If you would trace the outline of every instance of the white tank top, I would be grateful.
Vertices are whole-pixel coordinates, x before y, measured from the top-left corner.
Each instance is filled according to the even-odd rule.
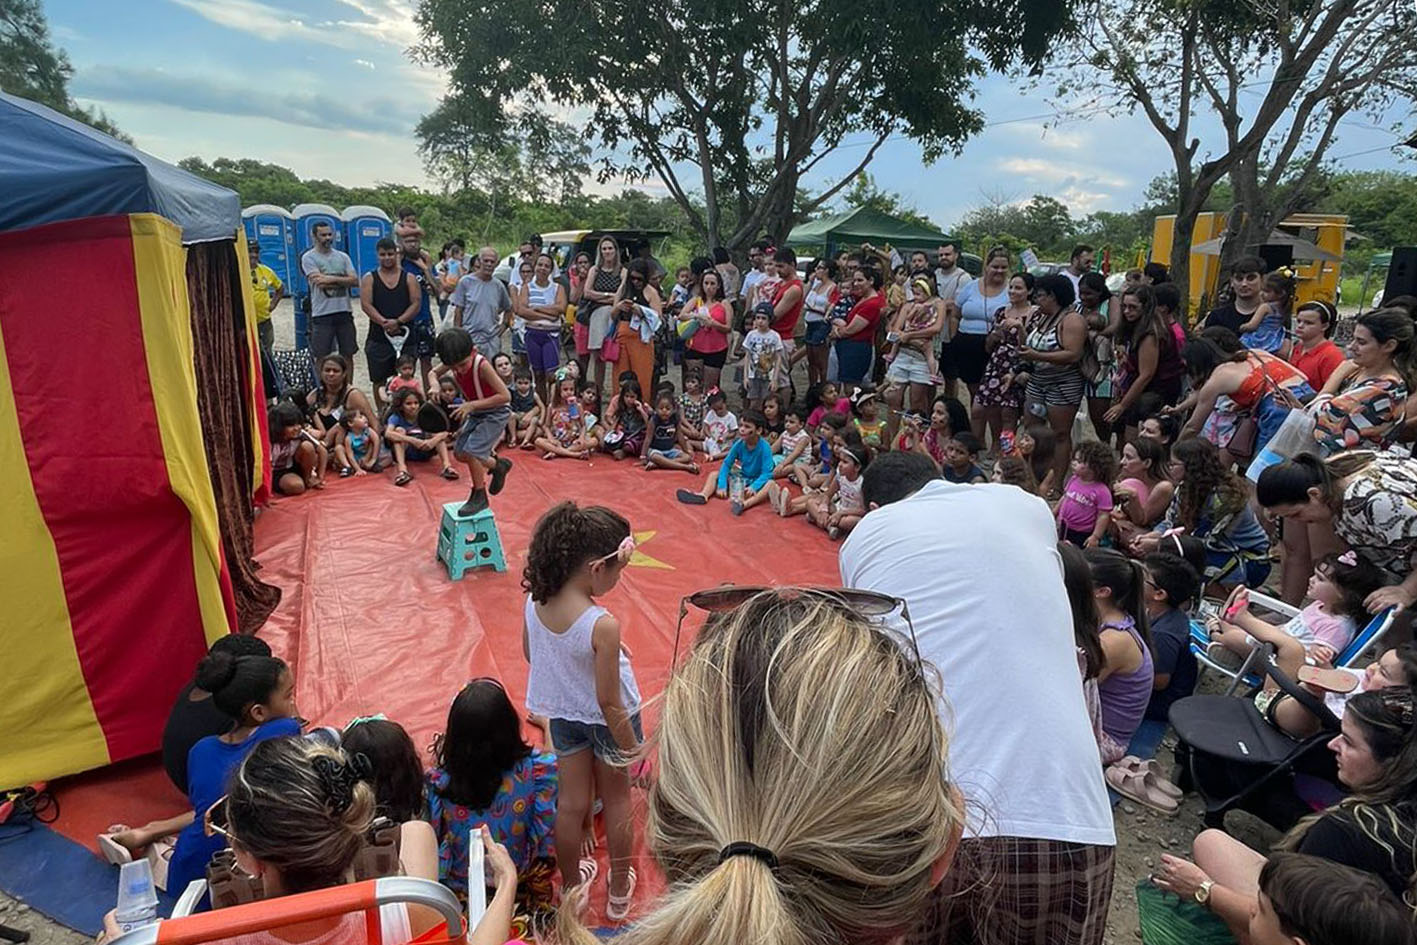
[[[530,665],[527,692],[527,710],[547,717],[600,725],[606,724],[596,691],[592,631],[598,618],[608,612],[595,604],[587,608],[566,631],[558,633],[547,628],[538,617],[534,600],[528,595],[524,612]],[[641,697],[628,659],[622,651],[618,655],[622,702],[630,715],[639,712]]]
[[[857,514],[864,513],[864,507],[862,491],[862,478],[859,474],[855,481],[849,480],[842,476],[838,476],[836,498],[838,511],[848,514]]]
[[[816,291],[816,284],[814,284],[813,291],[807,293],[805,300],[805,320],[809,322],[824,321],[830,305],[830,293]]]
[[[546,287],[538,286],[534,278],[524,284],[527,292],[527,304],[532,307],[552,306],[555,302],[559,285],[552,280]],[[557,319],[544,316],[526,319],[527,326],[539,330],[554,330],[560,327]]]

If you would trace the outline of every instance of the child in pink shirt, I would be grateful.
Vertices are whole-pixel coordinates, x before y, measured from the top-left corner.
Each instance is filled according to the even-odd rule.
[[[1091,441],[1080,444],[1074,453],[1072,466],[1073,474],[1067,483],[1057,510],[1058,533],[1060,539],[1085,548],[1097,547],[1110,525],[1113,498],[1110,484],[1115,477],[1117,460],[1107,444]]]

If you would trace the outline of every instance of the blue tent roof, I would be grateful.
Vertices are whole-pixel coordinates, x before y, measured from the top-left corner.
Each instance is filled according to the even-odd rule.
[[[86,217],[144,212],[156,213],[181,226],[185,243],[233,238],[241,223],[239,195],[144,153],[90,127],[33,102],[0,92],[0,232]]]

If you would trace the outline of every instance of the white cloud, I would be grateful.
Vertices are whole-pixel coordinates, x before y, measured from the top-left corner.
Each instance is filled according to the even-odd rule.
[[[1094,164],[1081,165],[1050,158],[1012,156],[1000,160],[997,164],[999,169],[1037,183],[1066,186],[1078,182],[1114,188],[1128,187],[1129,182],[1126,178],[1098,170]]]
[[[1081,130],[1070,131],[1051,124],[1035,121],[1020,121],[996,126],[998,132],[1019,139],[1039,142],[1051,149],[1058,149],[1070,151],[1081,151],[1093,144],[1091,135]]]
[[[367,60],[357,58],[351,61],[355,64],[372,71],[376,69],[375,64]]]

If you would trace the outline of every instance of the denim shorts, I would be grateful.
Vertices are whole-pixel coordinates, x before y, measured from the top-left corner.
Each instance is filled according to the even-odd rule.
[[[550,723],[551,738],[558,756],[564,756],[578,753],[588,748],[593,749],[594,757],[613,767],[626,767],[630,760],[619,746],[608,726],[558,718],[551,718]],[[629,719],[637,739],[644,740],[639,713],[635,713]]]
[[[825,346],[828,342],[831,328],[831,324],[826,319],[806,321],[806,326],[804,342],[809,347]]]

